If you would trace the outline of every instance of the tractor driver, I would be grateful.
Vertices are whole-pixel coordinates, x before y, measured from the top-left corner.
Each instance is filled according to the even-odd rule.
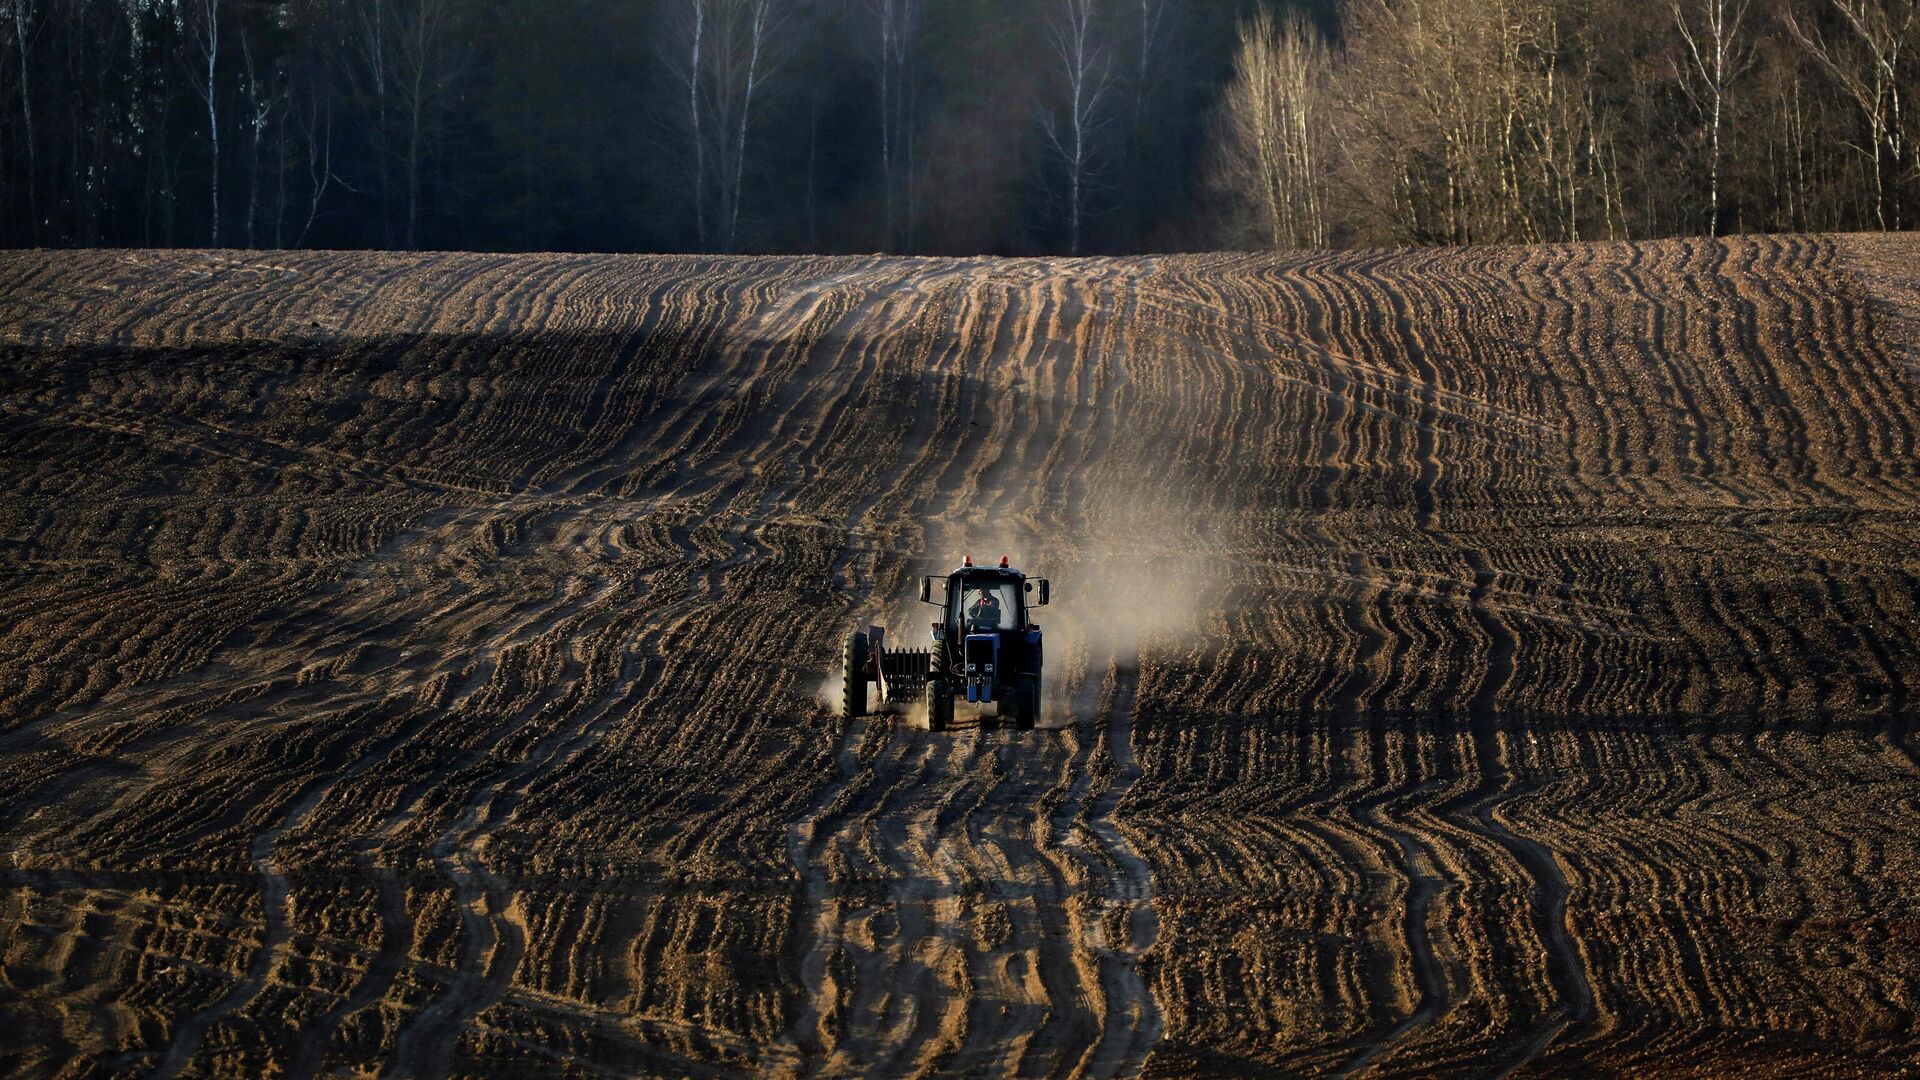
[[[1001,622],[1001,605],[993,590],[986,588],[982,588],[976,601],[968,610],[971,631],[985,631],[998,629]]]

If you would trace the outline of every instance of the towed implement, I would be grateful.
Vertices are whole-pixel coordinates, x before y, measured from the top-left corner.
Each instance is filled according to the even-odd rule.
[[[930,727],[937,732],[952,727],[956,700],[994,707],[1000,720],[1010,720],[1020,730],[1032,730],[1040,714],[1043,659],[1041,628],[1030,621],[1030,610],[1050,602],[1049,581],[1025,576],[1002,557],[997,567],[976,567],[969,556],[947,576],[922,578],[920,600],[942,608],[942,618],[932,624],[931,646],[924,650],[891,650],[885,628],[876,625],[848,635],[843,652],[842,713],[850,719],[868,712],[869,688],[877,690],[883,705],[927,701]]]

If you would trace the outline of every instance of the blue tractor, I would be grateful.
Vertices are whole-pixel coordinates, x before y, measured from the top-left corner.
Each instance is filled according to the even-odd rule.
[[[1019,730],[1032,730],[1040,714],[1043,657],[1041,629],[1030,620],[1031,609],[1050,602],[1049,581],[1025,576],[1002,556],[998,566],[976,567],[968,555],[960,567],[943,577],[922,578],[920,601],[942,607],[942,618],[932,624],[932,644],[929,650],[888,650],[885,629],[876,625],[849,635],[844,647],[843,715],[853,717],[866,714],[869,687],[877,688],[884,703],[902,703],[926,698],[931,729],[941,732],[952,727],[956,700],[994,706],[999,718],[1012,721]]]

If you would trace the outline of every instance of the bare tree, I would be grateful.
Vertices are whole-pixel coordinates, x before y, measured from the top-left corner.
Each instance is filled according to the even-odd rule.
[[[380,205],[380,229],[386,245],[392,244],[391,175],[393,158],[390,110],[390,75],[395,62],[392,42],[397,33],[394,0],[324,0],[344,8],[340,23],[340,38],[333,52],[351,100],[360,104],[372,152],[372,164]]]
[[[1096,0],[1057,0],[1049,24],[1049,36],[1059,67],[1057,71],[1064,90],[1064,115],[1043,109],[1042,126],[1048,148],[1064,172],[1064,206],[1071,253],[1081,253],[1090,195],[1096,183],[1102,140],[1107,125],[1104,104],[1112,85],[1111,56],[1102,42],[1096,16]]]
[[[753,145],[755,111],[786,52],[780,37],[790,8],[789,0],[689,0],[675,28],[677,39],[669,44],[670,66],[686,94],[684,137],[688,146],[688,187],[699,246],[704,251],[715,243],[723,250],[737,250]]]
[[[745,69],[741,82],[729,171],[722,191],[722,203],[725,213],[725,244],[728,251],[737,250],[739,220],[748,154],[749,134],[756,91],[774,64],[770,42],[783,19],[786,8],[775,0],[743,0],[744,4],[741,51],[745,53]]]
[[[408,0],[392,54],[395,64],[393,83],[406,114],[407,128],[404,162],[407,190],[405,246],[409,251],[417,248],[422,192],[422,157],[452,73],[453,58],[448,41],[455,13],[453,0]]]
[[[690,31],[687,51],[688,63],[683,75],[687,89],[691,141],[693,150],[691,188],[698,243],[701,250],[707,249],[706,192],[706,139],[701,103],[705,61],[705,44],[708,0],[688,0]]]
[[[922,0],[866,0],[877,30],[876,85],[881,137],[881,159],[888,244],[895,251],[913,250],[917,208],[915,199],[918,74],[916,69]]]
[[[1145,111],[1145,101],[1155,85],[1155,68],[1160,55],[1169,0],[1137,0],[1138,23],[1134,63],[1134,88],[1133,121],[1138,125]]]
[[[1351,0],[1338,81],[1340,142],[1345,173],[1338,188],[1362,218],[1360,236],[1373,241],[1435,243],[1531,242],[1581,239],[1583,228],[1609,227],[1619,202],[1589,68],[1573,59],[1592,52],[1564,0]]]
[[[327,191],[335,179],[332,166],[332,135],[333,121],[331,101],[316,94],[310,96],[300,115],[301,130],[306,147],[306,164],[309,180],[309,201],[308,212],[294,243],[294,247],[303,247],[317,217]]]
[[[26,187],[29,215],[38,229],[37,181],[38,169],[35,125],[32,107],[30,53],[37,26],[36,0],[8,0],[8,10],[16,43],[19,67],[19,100],[24,126],[23,131],[27,160]]]
[[[220,43],[219,0],[198,0],[197,5],[186,15],[190,36],[204,65],[204,81],[193,85],[207,108],[210,142],[210,247],[220,248],[221,207],[220,202],[220,151],[217,71]]]
[[[1708,127],[1709,157],[1709,235],[1720,235],[1721,162],[1723,122],[1730,85],[1751,66],[1755,53],[1751,43],[1743,38],[1743,27],[1752,0],[1672,0],[1671,13],[1686,50],[1685,68],[1679,72],[1679,84]]]
[[[361,104],[381,208],[381,230],[393,244],[394,200],[404,194],[399,247],[418,248],[423,214],[428,157],[440,128],[440,118],[467,56],[455,37],[462,6],[459,0],[317,0],[337,13],[332,20],[337,32],[328,49],[346,86],[348,100]]]
[[[248,169],[249,184],[246,223],[246,243],[249,248],[256,247],[256,222],[259,196],[259,156],[264,134],[274,114],[283,104],[284,85],[277,77],[271,90],[263,91],[261,80],[255,64],[251,35],[242,31],[241,42],[249,107],[248,120],[251,136]]]
[[[1213,182],[1263,248],[1323,247],[1328,241],[1321,146],[1328,54],[1319,32],[1296,11],[1280,22],[1264,8],[1240,26],[1232,74],[1214,120]]]
[[[1856,108],[1868,131],[1866,154],[1870,158],[1875,219],[1881,229],[1902,227],[1901,207],[1890,191],[1889,172],[1896,177],[1909,153],[1901,65],[1916,34],[1920,34],[1920,0],[1827,0],[1826,6],[1841,29],[1830,37],[1818,20],[1806,18],[1789,6],[1782,15],[1789,32]]]
[[[1167,47],[1169,12],[1173,0],[1136,0],[1132,13],[1134,39],[1130,42],[1132,98],[1126,136],[1127,154],[1126,172],[1130,226],[1137,239],[1144,232],[1148,188],[1152,181],[1153,149],[1156,135],[1164,134],[1166,129],[1154,123],[1153,106],[1162,99],[1161,72]]]

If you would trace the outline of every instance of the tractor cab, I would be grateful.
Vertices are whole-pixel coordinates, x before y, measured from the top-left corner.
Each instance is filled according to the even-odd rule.
[[[974,567],[969,556],[962,566],[944,578],[923,577],[921,601],[944,607],[944,618],[933,625],[934,642],[962,642],[968,635],[991,634],[1020,634],[1037,629],[1029,624],[1029,608],[1045,605],[1049,599],[1049,583],[1044,579],[1030,579],[1009,565],[1003,556],[998,567]]]
[[[1025,626],[1023,597],[1019,580],[1008,578],[978,576],[952,579],[948,589],[947,619],[949,632],[957,637],[969,634],[1019,630]]]

